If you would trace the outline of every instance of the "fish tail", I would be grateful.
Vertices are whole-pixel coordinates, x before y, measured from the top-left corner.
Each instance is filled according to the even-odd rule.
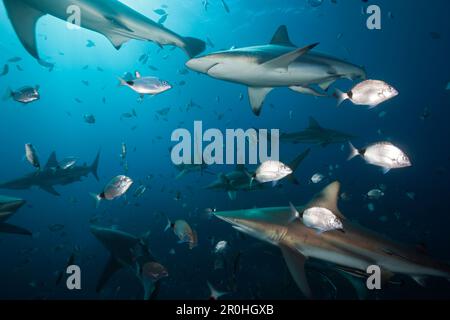
[[[335,93],[333,95],[337,100],[337,106],[340,106],[345,100],[349,99],[349,98],[348,94],[343,92],[338,89],[335,89]]]
[[[350,160],[359,155],[361,153],[358,151],[359,150],[355,148],[351,142],[349,142],[350,152],[350,154],[347,160]]]
[[[172,223],[168,217],[167,220],[167,224],[164,230],[164,232],[165,232],[171,228],[172,228]]]
[[[123,79],[124,78],[118,77],[119,82],[118,84],[119,88],[121,86],[127,86],[127,82]]]
[[[96,210],[98,208],[102,199],[100,195],[95,193],[90,193],[90,196],[94,199],[95,203]]]

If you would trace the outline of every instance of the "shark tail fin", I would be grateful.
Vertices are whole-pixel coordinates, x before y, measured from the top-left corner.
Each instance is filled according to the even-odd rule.
[[[359,150],[355,148],[351,142],[349,142],[350,152],[350,156],[349,154],[348,160],[350,160],[359,155],[361,153],[358,151]]]
[[[206,43],[202,40],[190,37],[184,37],[183,40],[183,48],[186,52],[190,58],[192,58],[196,56],[202,52],[206,49]]]
[[[295,173],[299,166],[309,154],[311,150],[309,147],[308,149],[298,156],[290,163],[289,163],[288,167],[291,168],[292,172],[287,178],[290,182],[296,185],[300,184],[299,183],[295,176]]]
[[[91,166],[91,171],[94,176],[95,177],[97,181],[99,181],[98,172],[98,168],[100,156],[101,151],[98,151],[97,155]]]
[[[345,100],[349,99],[349,98],[348,94],[343,92],[338,89],[336,89],[334,94],[333,95],[337,100],[337,106],[340,106]]]
[[[3,101],[5,101],[9,100],[12,96],[13,92],[11,88],[8,87],[5,92],[4,96],[3,97]]]
[[[102,199],[100,195],[99,194],[91,193],[90,192],[90,196],[94,199],[95,203],[95,207],[98,208]]]

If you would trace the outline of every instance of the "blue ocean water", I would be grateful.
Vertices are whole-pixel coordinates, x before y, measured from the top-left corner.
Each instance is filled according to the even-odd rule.
[[[295,93],[287,89],[277,89],[269,94],[260,117],[253,116],[244,86],[217,80],[191,72],[182,75],[187,57],[181,50],[161,49],[150,42],[130,41],[117,51],[103,35],[84,30],[66,30],[65,23],[47,15],[39,21],[36,32],[39,51],[44,59],[55,64],[53,72],[42,66],[22,48],[2,5],[0,9],[0,29],[2,33],[0,65],[19,55],[21,61],[9,64],[9,74],[0,77],[1,90],[39,84],[42,99],[27,106],[10,100],[1,102],[0,115],[1,163],[0,182],[16,178],[34,170],[24,159],[24,143],[32,143],[37,149],[42,162],[55,150],[59,158],[76,155],[81,163],[91,163],[100,149],[99,182],[91,175],[82,182],[56,187],[61,196],[56,197],[41,190],[1,190],[1,194],[23,198],[28,203],[9,221],[33,231],[33,238],[0,234],[0,299],[141,299],[142,290],[135,276],[127,270],[120,271],[100,294],[95,292],[95,286],[109,254],[88,230],[93,218],[102,226],[114,226],[135,236],[150,232],[150,248],[170,273],[162,283],[158,299],[208,299],[207,280],[229,294],[223,299],[302,299],[302,295],[291,278],[278,249],[247,236],[241,236],[228,225],[205,213],[205,209],[230,210],[258,207],[285,206],[290,202],[304,204],[330,181],[339,180],[350,200],[340,202],[341,211],[349,218],[375,231],[407,244],[426,243],[430,256],[449,261],[449,171],[449,91],[445,89],[450,79],[448,1],[415,2],[405,1],[325,1],[316,8],[305,0],[226,1],[231,13],[225,11],[220,1],[211,0],[207,12],[200,1],[161,0],[128,0],[123,2],[154,20],[158,19],[155,9],[167,4],[168,17],[164,26],[180,34],[211,40],[215,48],[208,47],[206,52],[268,43],[279,25],[287,25],[292,41],[299,46],[320,42],[317,50],[365,67],[370,78],[385,80],[397,88],[401,95],[372,110],[347,104],[337,108],[335,99],[320,99]],[[234,166],[213,166],[204,174],[194,173],[176,180],[177,171],[170,159],[171,132],[180,127],[192,129],[194,120],[202,120],[204,128],[278,128],[283,132],[295,132],[306,127],[311,115],[325,127],[347,132],[359,137],[352,141],[358,148],[379,140],[391,140],[410,156],[413,166],[384,175],[361,160],[347,161],[348,148],[340,145],[316,146],[296,173],[300,186],[283,183],[281,187],[252,192],[241,192],[233,202],[226,193],[202,189],[219,173],[232,170]],[[112,177],[124,173],[119,156],[122,142],[128,145],[128,173],[136,182],[126,199],[104,202],[95,210],[89,192],[99,192]],[[117,77],[136,70],[168,81],[175,86],[170,92],[138,102],[136,93],[118,85]],[[377,294],[378,298],[449,298],[449,282],[434,278],[425,289],[410,281]],[[70,291],[63,285],[55,286],[56,272],[62,270],[75,247],[79,248],[76,261],[82,269],[82,291]],[[192,250],[178,242],[173,232],[165,232],[166,215],[172,219],[186,219],[198,233],[199,245]],[[311,270],[312,284],[323,298],[356,298],[350,284],[337,277],[333,278],[337,291]],[[382,8],[382,30],[367,30],[364,9],[373,2]],[[215,269],[214,245],[220,240],[227,240],[230,246],[224,268]],[[306,149],[307,145],[281,144],[280,158],[290,160]],[[371,202],[364,195],[379,184],[386,185],[385,197]],[[132,195],[141,180],[148,188],[141,198],[135,199]],[[312,184],[309,178],[318,171],[327,177],[321,184]],[[344,91],[352,87],[351,81],[341,80],[334,85]],[[82,119],[85,114],[94,114],[97,123],[91,125]],[[65,225],[62,231],[52,232],[48,227],[55,224]],[[121,116],[133,109],[139,116],[129,119]],[[158,116],[157,111],[169,107],[168,116]],[[185,110],[191,100],[202,107]],[[146,65],[138,60],[144,54],[150,55]],[[427,107],[431,115],[425,119],[420,119]],[[376,206],[372,213],[367,207],[370,202]],[[88,39],[95,43],[94,47],[86,47]],[[181,200],[173,200],[179,191]]]

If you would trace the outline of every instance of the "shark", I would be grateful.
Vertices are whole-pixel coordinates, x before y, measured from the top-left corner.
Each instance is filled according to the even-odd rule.
[[[346,78],[351,80],[366,79],[366,73],[364,68],[324,54],[313,52],[318,43],[299,48],[292,43],[289,37],[287,27],[283,25],[279,27],[272,39],[270,44],[240,48],[233,48],[229,50],[221,51],[195,57],[187,62],[186,66],[192,70],[214,78],[244,85],[248,87],[249,100],[253,111],[255,115],[260,116],[263,103],[266,97],[274,88],[287,87],[296,92],[316,96],[328,96],[325,92],[338,79]]]
[[[211,190],[222,190],[227,192],[230,199],[234,201],[237,197],[237,191],[251,191],[263,189],[265,184],[258,183],[256,180],[252,181],[253,172],[249,172],[245,166],[246,165],[237,165],[234,171],[226,173],[220,173],[215,181],[204,187],[204,189]],[[288,164],[288,167],[292,169],[293,173],[285,178],[294,184],[299,184],[298,180],[295,177],[295,173],[299,166],[309,154],[311,150],[307,149]]]
[[[71,15],[71,8],[78,8],[80,15],[79,26],[101,34],[108,38],[116,49],[120,49],[125,42],[132,39],[154,42],[161,47],[167,45],[179,47],[187,53],[189,57],[193,57],[203,52],[206,46],[204,41],[194,38],[181,36],[159,24],[117,0],[3,0],[8,16],[17,35],[24,48],[34,57],[40,61],[36,33],[36,25],[40,18],[47,14],[68,22]]]
[[[317,261],[325,263],[356,278],[368,277],[367,271],[369,266],[376,265],[381,269],[382,290],[395,274],[407,275],[421,285],[425,285],[427,276],[442,277],[450,280],[450,266],[431,257],[422,250],[395,242],[383,235],[376,233],[349,221],[341,212],[338,207],[338,200],[340,189],[340,183],[336,181],[332,183],[312,198],[306,205],[295,207],[300,215],[309,208],[319,207],[328,209],[342,221],[344,232],[337,230],[319,233],[312,229],[305,226],[299,218],[292,219],[292,208],[288,207],[268,208],[215,212],[216,217],[230,224],[236,229],[253,237],[279,247],[294,281],[307,298],[313,297],[305,271],[307,261]]]
[[[110,252],[110,256],[99,279],[95,291],[100,292],[115,273],[121,269],[126,268],[132,271],[140,281],[144,289],[144,300],[155,299],[160,286],[161,277],[167,276],[166,270],[162,267],[163,272],[157,275],[153,278],[145,276],[143,271],[148,263],[158,263],[151,253],[145,240],[125,232],[113,229],[95,226],[91,226],[90,231],[101,244]]]
[[[280,135],[280,141],[288,142],[296,144],[302,143],[311,144],[317,144],[325,147],[331,144],[348,142],[352,139],[356,138],[355,136],[342,132],[322,127],[313,117],[309,117],[309,126],[304,130],[299,132],[293,133],[286,133]]]
[[[21,199],[0,195],[0,233],[27,235],[31,236],[32,234],[31,232],[21,227],[16,226],[5,222],[15,214],[27,201]]]
[[[84,164],[80,166],[75,165],[65,168],[60,167],[60,164],[57,159],[56,152],[52,152],[45,166],[41,170],[30,173],[21,178],[5,182],[0,184],[0,189],[25,190],[35,186],[55,196],[61,196],[54,188],[55,185],[68,185],[80,181],[83,177],[87,177],[91,173],[97,180],[99,180],[97,172],[100,156],[100,151],[91,165]]]

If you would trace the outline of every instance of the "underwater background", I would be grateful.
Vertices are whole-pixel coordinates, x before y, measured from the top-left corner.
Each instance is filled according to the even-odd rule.
[[[365,67],[369,78],[385,80],[398,89],[400,96],[372,110],[347,104],[337,108],[335,100],[300,95],[287,89],[278,89],[268,94],[261,117],[254,117],[248,102],[246,87],[217,80],[185,70],[186,55],[180,50],[162,49],[151,43],[130,40],[118,52],[104,36],[84,29],[73,31],[67,30],[64,22],[48,16],[41,19],[36,30],[41,57],[55,64],[53,71],[40,65],[22,47],[3,8],[0,4],[0,65],[17,56],[23,59],[9,65],[9,74],[0,77],[0,90],[39,85],[42,99],[26,106],[10,100],[0,102],[0,182],[17,178],[34,170],[24,159],[24,143],[33,143],[43,164],[54,150],[60,159],[71,155],[90,165],[100,149],[99,182],[91,175],[82,182],[56,187],[61,196],[57,197],[40,190],[1,190],[0,194],[23,198],[28,203],[9,221],[33,231],[33,237],[0,234],[0,299],[142,299],[142,287],[131,272],[123,270],[116,274],[101,293],[95,293],[95,286],[109,254],[89,231],[90,223],[114,227],[138,236],[148,232],[151,251],[169,271],[169,277],[163,280],[158,299],[208,299],[207,281],[228,294],[222,299],[303,299],[302,294],[293,281],[278,249],[248,236],[240,235],[229,225],[209,215],[206,209],[231,210],[305,203],[329,182],[339,180],[349,200],[340,202],[341,211],[349,218],[373,230],[406,244],[425,243],[431,256],[450,261],[449,148],[450,91],[445,89],[450,79],[449,2],[445,0],[421,1],[388,1],[226,0],[231,12],[226,12],[220,1],[211,0],[206,12],[200,0],[123,0],[136,10],[155,20],[160,17],[153,11],[165,4],[168,15],[164,26],[181,34],[212,41],[206,52],[268,43],[279,25],[287,25],[292,41],[299,46],[320,42],[317,50]],[[281,143],[280,158],[290,160],[308,148],[313,149],[296,173],[300,186],[284,183],[276,187],[253,192],[239,192],[234,202],[225,193],[203,189],[216,178],[214,174],[231,171],[234,166],[212,166],[204,173],[196,172],[175,180],[178,171],[170,160],[171,134],[178,127],[193,129],[194,120],[203,120],[203,128],[279,128],[281,132],[294,132],[306,128],[311,115],[322,125],[357,136],[352,141],[358,148],[379,140],[391,140],[409,155],[413,167],[384,174],[360,160],[347,161],[349,147],[338,144],[325,147]],[[426,289],[407,279],[404,284],[369,295],[370,299],[407,299],[450,298],[450,283],[444,279],[431,279]],[[136,93],[118,85],[117,77],[136,70],[169,81],[175,87],[167,93],[138,102]],[[128,145],[128,175],[136,182],[125,198],[103,203],[96,210],[89,192],[99,192],[111,178],[124,172],[119,155],[122,142]],[[332,285],[311,269],[311,285],[322,299],[356,299],[356,294],[348,282],[331,273]],[[199,246],[191,250],[178,242],[173,232],[163,232],[167,222],[166,215],[171,219],[185,219],[198,232]],[[68,291],[64,284],[56,285],[57,272],[62,270],[73,251],[82,272],[82,290]],[[365,8],[372,3],[382,7],[382,30],[367,30]],[[221,239],[229,243],[225,264],[217,262],[214,246]],[[366,192],[381,185],[385,186],[385,196],[376,201],[367,199]],[[354,85],[349,80],[340,80],[334,86],[346,91]],[[147,186],[146,192],[137,199],[132,194],[141,183]],[[327,177],[315,185],[309,178],[318,171]],[[96,124],[85,123],[84,114],[94,114]],[[137,117],[123,118],[135,108]],[[201,107],[186,109],[191,100]],[[96,46],[86,46],[88,39]]]

